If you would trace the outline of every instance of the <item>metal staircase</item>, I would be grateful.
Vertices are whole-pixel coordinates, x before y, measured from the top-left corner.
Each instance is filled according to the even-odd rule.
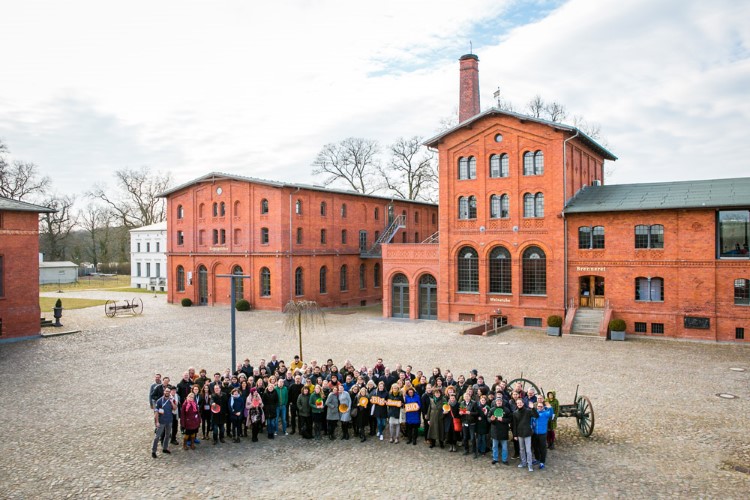
[[[360,257],[363,258],[381,258],[382,254],[382,246],[380,245],[390,243],[393,238],[399,229],[405,228],[406,218],[404,215],[398,215],[393,221],[383,232],[378,238],[370,249],[361,252]]]

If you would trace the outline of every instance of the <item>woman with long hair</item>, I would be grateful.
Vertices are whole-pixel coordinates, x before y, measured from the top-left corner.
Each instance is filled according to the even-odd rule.
[[[251,430],[252,442],[258,442],[258,435],[261,431],[264,418],[264,407],[260,392],[255,391],[246,403],[246,408],[247,416],[245,426],[250,426]]]
[[[195,438],[200,427],[200,411],[195,399],[196,395],[194,391],[187,394],[187,399],[183,402],[180,415],[181,417],[181,422],[185,429],[185,432],[183,442],[183,449],[186,450],[190,447],[190,449],[195,449]],[[197,389],[197,385],[193,387]]]
[[[211,416],[212,416],[211,405],[210,383],[206,382],[203,386],[198,396],[197,400],[199,405],[201,417],[202,435],[203,439],[209,439],[209,435],[212,429]]]
[[[325,419],[325,403],[323,396],[321,385],[315,385],[314,391],[310,396],[309,401],[311,409],[313,426],[313,433],[316,440],[321,440],[321,434],[322,424]]]

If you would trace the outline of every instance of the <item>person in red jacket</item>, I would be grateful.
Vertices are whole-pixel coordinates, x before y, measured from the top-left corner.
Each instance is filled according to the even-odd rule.
[[[183,442],[183,449],[187,450],[188,446],[192,449],[195,449],[195,441],[201,422],[200,410],[196,401],[196,394],[198,391],[198,386],[195,384],[193,392],[188,393],[187,398],[182,405],[181,411],[182,421],[185,431]]]

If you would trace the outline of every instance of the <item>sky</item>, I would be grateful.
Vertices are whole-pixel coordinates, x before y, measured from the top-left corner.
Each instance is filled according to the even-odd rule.
[[[273,1],[200,1],[0,0],[0,139],[9,147],[12,158],[36,163],[60,194],[81,194],[98,184],[112,187],[115,170],[147,166],[155,171],[170,172],[176,185],[214,171],[292,182],[320,183],[311,173],[314,158],[323,146],[351,136],[375,139],[385,146],[402,137],[435,135],[442,121],[458,113],[458,58],[471,50],[479,57],[481,107],[492,107],[495,90],[521,110],[535,94],[565,104],[569,114],[600,126],[604,144],[620,159],[608,165],[607,184],[748,176],[750,147],[750,1],[596,0],[542,1],[483,0]]]

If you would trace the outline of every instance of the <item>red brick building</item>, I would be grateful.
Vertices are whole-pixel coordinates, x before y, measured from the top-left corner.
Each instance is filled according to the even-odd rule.
[[[366,195],[314,186],[269,181],[219,173],[211,173],[161,194],[167,198],[167,232],[168,302],[176,303],[187,297],[198,305],[230,302],[230,279],[216,276],[230,273],[250,275],[249,279],[238,281],[237,296],[249,300],[254,308],[280,310],[291,299],[315,300],[323,307],[367,305],[380,302],[382,298],[382,268],[379,245],[384,241],[410,243],[421,241],[437,231],[437,206],[433,204]]]
[[[552,314],[565,316],[564,332],[606,335],[606,325],[612,316],[627,320],[628,333],[721,340],[744,340],[744,329],[750,328],[748,297],[750,263],[748,259],[750,179],[604,186],[604,161],[617,158],[577,128],[492,108],[479,114],[478,58],[472,54],[461,57],[459,113],[461,123],[424,143],[439,152],[439,235],[429,244],[383,245],[384,316],[483,322],[489,327],[505,324],[542,327]]]
[[[39,213],[55,212],[48,208],[6,198],[0,196],[0,343],[38,337],[40,332],[39,279]]]

